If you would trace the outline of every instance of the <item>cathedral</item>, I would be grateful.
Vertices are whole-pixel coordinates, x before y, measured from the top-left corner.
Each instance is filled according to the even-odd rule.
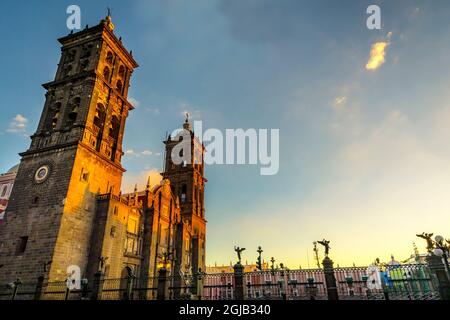
[[[161,183],[151,189],[149,181],[145,190],[136,190],[129,194],[121,194],[121,183],[124,170],[121,163],[123,152],[122,144],[126,119],[133,106],[126,100],[131,76],[138,64],[115,34],[111,17],[107,16],[98,25],[67,35],[57,40],[61,43],[61,57],[54,80],[43,85],[46,90],[44,106],[36,132],[32,135],[30,147],[20,155],[21,161],[0,231],[0,283],[8,283],[18,278],[24,282],[35,281],[41,275],[48,281],[64,281],[73,265],[80,269],[81,277],[90,281],[96,273],[102,272],[106,278],[121,278],[130,273],[141,278],[154,278],[163,266],[170,275],[189,274],[205,270],[205,236],[206,226],[204,202],[205,181],[203,161],[179,164],[174,164],[171,159],[172,150],[178,142],[177,137],[168,136],[164,142],[166,149]],[[182,128],[191,135],[191,153],[203,160],[204,147],[195,136],[187,118]]]

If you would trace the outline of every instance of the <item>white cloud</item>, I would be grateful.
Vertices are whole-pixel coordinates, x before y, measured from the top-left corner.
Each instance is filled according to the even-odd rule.
[[[153,154],[150,150],[145,150],[141,152],[143,154],[141,155],[148,156],[149,156]]]
[[[347,101],[347,97],[345,96],[338,96],[340,97],[336,97],[333,102],[333,107],[336,109],[342,109],[345,105]]]
[[[184,119],[186,116],[186,114],[188,114],[190,119],[201,119],[202,117],[202,113],[200,109],[187,103],[188,102],[181,102],[179,106],[180,110],[181,110],[180,113]]]
[[[26,133],[27,126],[28,120],[27,118],[20,114],[17,114],[10,123],[9,127],[6,131],[11,133],[15,133],[25,135]]]
[[[128,101],[136,108],[138,108],[140,104],[140,102],[136,99],[132,97],[128,97]]]
[[[153,155],[153,152],[150,150],[146,149],[142,151],[137,151],[133,149],[129,149],[125,151],[125,155],[129,157],[135,157],[137,158],[143,156],[149,156]],[[155,155],[159,155],[158,153]]]
[[[162,178],[161,174],[159,169],[155,168],[148,168],[145,170],[133,173],[131,172],[126,172],[124,175],[122,187],[122,192],[125,193],[133,192],[136,183],[139,191],[141,191],[145,189],[149,176],[150,178],[150,182],[151,188],[159,184]]]
[[[152,107],[148,107],[144,109],[147,110],[145,111],[152,113],[154,115],[160,115],[160,110],[161,109]]]
[[[411,18],[415,18],[419,16],[421,11],[419,7],[414,7],[409,10],[409,17]]]

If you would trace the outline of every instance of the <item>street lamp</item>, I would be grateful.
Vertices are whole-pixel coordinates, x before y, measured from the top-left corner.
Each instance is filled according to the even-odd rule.
[[[435,243],[436,247],[433,251],[434,254],[444,260],[444,263],[450,280],[450,268],[448,260],[449,248],[448,246],[444,244],[444,237],[437,235],[435,238]]]

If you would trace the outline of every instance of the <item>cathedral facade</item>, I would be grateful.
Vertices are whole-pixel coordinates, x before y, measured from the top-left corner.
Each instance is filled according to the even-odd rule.
[[[168,137],[165,142],[166,152],[162,182],[151,189],[149,181],[146,189],[127,194],[121,194],[122,175],[125,171],[121,163],[123,138],[126,119],[133,106],[126,100],[131,76],[138,64],[114,33],[114,26],[109,15],[97,25],[61,38],[61,58],[54,80],[43,85],[47,91],[44,108],[36,131],[32,136],[30,148],[21,154],[21,161],[0,231],[0,283],[7,283],[19,278],[23,281],[35,281],[39,275],[50,281],[66,280],[69,268],[76,266],[81,272],[81,278],[92,279],[95,273],[103,272],[106,278],[120,278],[131,272],[137,277],[150,279],[156,276],[159,269],[165,267],[171,275],[190,274],[205,270],[205,238],[206,226],[204,202],[204,189],[205,183],[203,161],[174,165],[170,154],[177,141],[177,137]],[[192,154],[203,160],[204,147],[195,137],[187,119],[183,129],[192,135]]]

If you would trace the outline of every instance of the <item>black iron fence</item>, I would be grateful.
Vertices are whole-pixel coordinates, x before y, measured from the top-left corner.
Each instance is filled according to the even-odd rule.
[[[269,270],[243,273],[242,268],[236,268],[234,273],[179,275],[168,275],[166,270],[161,270],[157,277],[135,277],[131,275],[125,278],[105,279],[99,272],[90,283],[86,280],[81,280],[81,286],[73,289],[66,281],[58,282],[46,282],[41,276],[36,283],[23,283],[19,280],[0,287],[0,299],[29,300],[33,299],[58,300],[80,300],[84,299],[99,300],[189,300],[197,299],[210,300],[322,300],[330,299],[351,300],[425,300],[448,299],[448,280],[438,276],[431,267],[426,264],[405,265],[335,268],[313,269],[287,270]]]

